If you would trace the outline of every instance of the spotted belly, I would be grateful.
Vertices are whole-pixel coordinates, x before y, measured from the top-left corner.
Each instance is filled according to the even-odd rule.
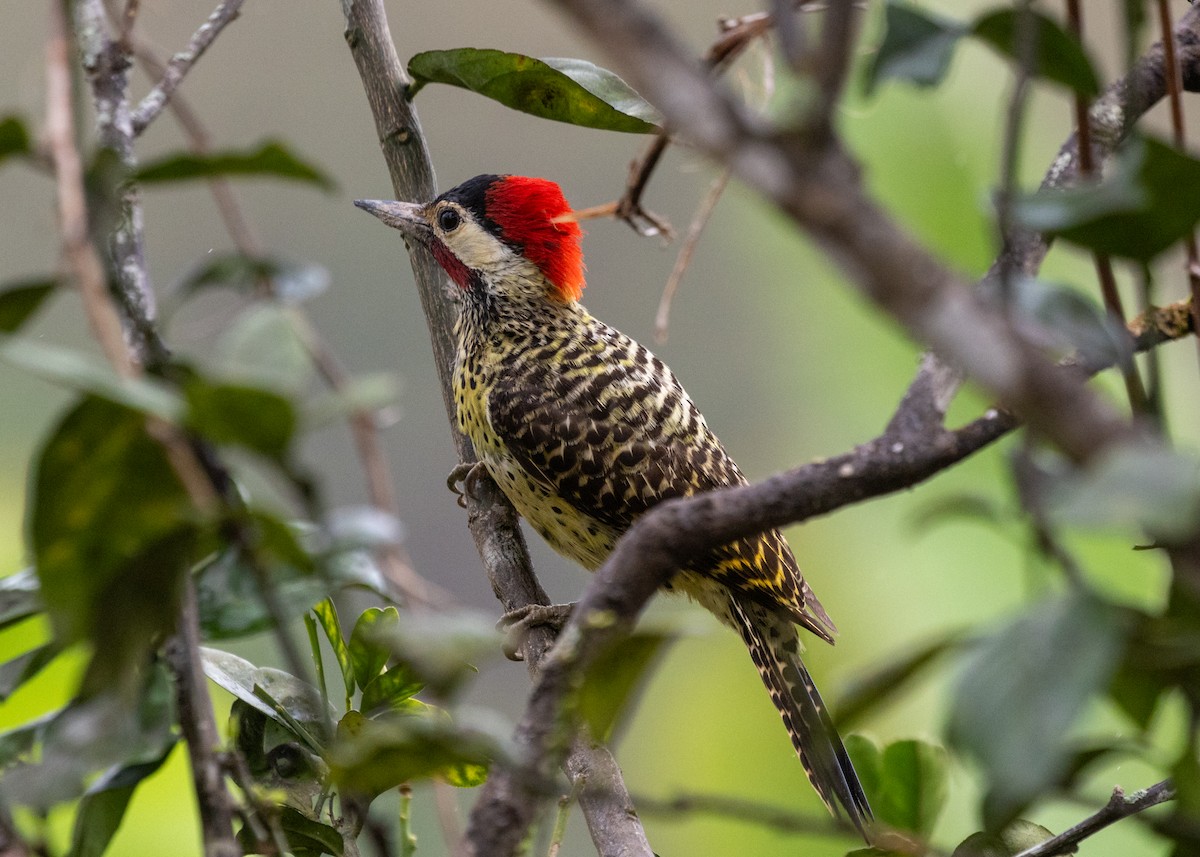
[[[520,464],[497,448],[493,447],[485,450],[478,450],[482,461],[491,476],[519,513],[541,537],[559,553],[577,562],[590,570],[598,568],[612,551],[619,534],[610,527],[580,512],[573,506],[554,494],[548,486],[525,471]]]

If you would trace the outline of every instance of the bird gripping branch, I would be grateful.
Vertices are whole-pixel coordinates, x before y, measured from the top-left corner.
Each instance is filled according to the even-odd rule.
[[[425,204],[360,199],[355,204],[429,249],[460,290],[460,311],[455,328],[457,351],[453,380],[458,426],[471,440],[483,466],[519,512],[553,548],[592,571],[600,566],[635,519],[660,501],[747,482],[670,369],[640,344],[591,316],[579,302],[585,282],[580,231],[557,184],[541,178],[481,174]],[[853,765],[801,657],[797,624],[832,644],[836,628],[805,581],[782,534],[775,530],[729,543],[680,569],[667,588],[690,597],[740,634],[781,717],[811,783],[834,815],[844,813],[865,838],[872,814]]]

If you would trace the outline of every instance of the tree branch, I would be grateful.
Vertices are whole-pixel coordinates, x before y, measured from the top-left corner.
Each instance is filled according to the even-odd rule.
[[[1166,780],[1127,796],[1119,786],[1115,788],[1109,801],[1102,809],[1062,833],[1020,852],[1016,857],[1050,857],[1074,852],[1077,845],[1087,838],[1116,822],[1174,798],[1175,790],[1170,780]]]
[[[223,0],[195,32],[184,50],[174,55],[168,64],[159,82],[141,101],[131,115],[131,131],[134,136],[140,135],[157,117],[169,101],[175,90],[192,67],[227,25],[238,16],[244,0]]]
[[[1087,461],[1109,445],[1135,436],[1133,428],[1087,387],[1080,367],[1055,366],[1015,330],[1003,313],[972,291],[893,224],[861,190],[856,167],[835,139],[809,138],[804,129],[771,129],[745,111],[685,55],[659,20],[632,0],[556,0],[588,35],[608,49],[630,81],[664,113],[672,130],[698,146],[788,213],[842,263],[859,288],[919,339],[949,357],[1078,461]],[[510,855],[535,814],[539,797],[531,786],[553,766],[561,736],[571,732],[563,701],[596,652],[630,628],[648,599],[679,568],[720,544],[917,484],[991,442],[1019,424],[1013,414],[995,409],[956,431],[943,428],[944,415],[957,383],[957,371],[928,356],[883,435],[838,458],[816,462],[759,483],[662,503],[633,524],[595,576],[547,658],[514,737],[527,762],[524,771],[494,771],[476,805],[459,855]],[[1097,146],[1114,146],[1133,120],[1162,94],[1152,81],[1156,56],[1161,74],[1161,49],[1154,49],[1118,87],[1121,97],[1097,123]],[[1048,246],[1042,237],[1023,234],[1007,248],[1023,272],[1035,273]],[[1067,183],[1077,170],[1072,157],[1059,157],[1048,172],[1047,182]],[[1162,330],[1158,318],[1143,320],[1139,345],[1149,347]],[[1192,33],[1200,22],[1200,13],[1193,9],[1181,21],[1181,29]]]
[[[429,200],[436,194],[430,158],[415,110],[404,94],[410,81],[396,54],[381,0],[341,0],[346,22],[345,36],[361,78],[375,120],[376,130],[397,198],[409,200]],[[490,479],[483,478],[467,499],[469,527],[496,595],[507,611],[535,604],[549,604],[549,599],[535,577],[515,511]],[[606,748],[577,741],[570,744],[564,765],[570,777],[585,777],[579,802],[601,857],[649,857],[652,853],[614,759]],[[463,464],[477,461],[469,440],[456,429],[451,381],[454,352],[453,326],[456,311],[448,295],[440,268],[422,246],[409,246],[409,256],[429,329],[442,395],[459,459]],[[554,637],[547,628],[534,628],[522,647],[525,661],[535,676]]]

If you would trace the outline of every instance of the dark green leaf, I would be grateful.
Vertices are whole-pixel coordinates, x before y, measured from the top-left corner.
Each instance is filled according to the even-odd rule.
[[[316,604],[312,609],[330,644],[343,677],[346,699],[351,700],[356,686],[354,668],[349,652],[349,648],[342,631],[336,608],[331,599],[326,598]]]
[[[1020,62],[1025,54],[1024,47],[1017,42],[1024,23],[1019,18],[1025,13],[1032,17],[1031,35],[1035,42],[1031,52],[1034,62],[1030,72],[1045,79],[1062,84],[1087,96],[1096,96],[1099,92],[1099,82],[1091,62],[1077,40],[1069,34],[1053,19],[1032,10],[1026,12],[1009,9],[1001,9],[986,13],[975,22],[971,30],[972,34],[1015,62]]]
[[[273,617],[262,602],[261,591],[253,572],[236,550],[227,550],[211,558],[199,571],[196,578],[201,627],[205,639],[211,641],[241,637],[273,627]],[[304,615],[328,590],[324,582],[283,562],[272,562],[268,569],[276,599],[285,617],[292,618]]]
[[[119,376],[106,362],[91,355],[17,336],[0,336],[0,359],[44,380],[93,395],[119,405],[176,423],[183,412],[182,402],[174,390],[158,380],[149,377],[127,378]]]
[[[112,768],[88,789],[77,809],[69,857],[102,857],[123,819],[129,803],[138,785],[145,779],[157,772],[165,762],[173,747],[173,742],[156,759]]]
[[[594,739],[602,743],[609,740],[617,723],[647,676],[650,666],[668,639],[664,634],[637,632],[619,640],[599,653],[588,668],[579,691],[580,714]]]
[[[904,80],[919,86],[928,87],[938,84],[945,75],[959,39],[966,33],[966,27],[961,23],[933,15],[910,4],[889,0],[885,10],[886,33],[867,71],[866,88],[869,95],[881,82],[890,79]]]
[[[24,121],[16,116],[7,116],[0,120],[0,163],[11,156],[24,156],[32,154],[33,150],[29,134]]]
[[[359,617],[352,632],[348,648],[351,664],[357,685],[360,689],[364,689],[374,680],[379,677],[387,663],[390,653],[386,645],[379,642],[379,633],[399,623],[399,615],[396,607],[378,608],[372,607],[364,611]]]
[[[0,293],[0,333],[12,333],[21,327],[28,319],[32,317],[58,285],[57,278],[47,278],[10,283]]]
[[[1117,156],[1114,167],[1102,181],[1064,189],[1043,189],[1018,201],[1014,211],[1021,223],[1033,230],[1059,236],[1089,249],[1147,263],[1189,233],[1200,219],[1200,162],[1166,144],[1150,138],[1131,140]]]
[[[371,716],[386,708],[394,709],[400,707],[425,686],[418,680],[406,664],[397,664],[368,683],[362,692],[361,709],[366,715]]]
[[[1049,346],[1064,354],[1075,353],[1086,365],[1109,365],[1117,363],[1129,354],[1128,335],[1124,328],[1110,319],[1103,309],[1095,300],[1075,289],[1029,277],[1017,279],[1013,284],[1010,306],[1020,314],[1033,320],[1040,325]]]
[[[290,401],[277,393],[249,386],[210,382],[195,375],[184,387],[188,408],[186,425],[215,444],[239,446],[281,462],[287,457],[296,426],[296,417]]]
[[[492,99],[508,107],[543,118],[595,129],[648,134],[656,129],[659,118],[653,108],[615,74],[585,61],[570,59],[539,59],[519,54],[487,49],[462,48],[453,50],[421,52],[409,61],[409,70],[418,88],[427,83],[442,83],[460,87]]]
[[[42,612],[43,608],[36,571],[31,568],[0,578],[0,629]]]
[[[349,712],[338,725],[337,738],[329,753],[330,766],[335,782],[349,790],[373,797],[402,783],[437,775],[468,765],[488,766],[493,759],[504,757],[499,737],[457,725],[442,712],[419,707],[408,714],[371,721],[357,712]]]
[[[56,644],[51,642],[32,649],[0,665],[0,702],[6,701],[13,692],[38,673],[55,658],[62,649]]]
[[[1070,758],[1066,734],[1089,699],[1105,687],[1119,659],[1128,628],[1127,614],[1088,593],[1076,592],[1040,604],[985,641],[967,663],[955,697],[947,732],[953,744],[977,757],[989,781],[984,820],[990,828],[1000,828],[1013,819],[1020,809],[1063,776]]]
[[[294,808],[284,806],[280,818],[280,824],[289,845],[294,849],[308,849],[314,853],[335,855],[333,857],[342,857],[344,850],[344,842],[341,834],[334,828],[309,818]]]
[[[872,671],[856,678],[849,688],[842,694],[835,718],[840,728],[849,728],[863,717],[899,693],[946,652],[953,651],[963,644],[964,634],[960,630],[946,634],[898,655]]]
[[[215,257],[206,257],[204,263],[184,276],[175,289],[185,297],[205,288],[223,286],[253,291],[267,284],[272,296],[286,304],[299,304],[326,291],[330,280],[328,270],[316,264],[290,262],[272,257],[252,257],[237,253]]]
[[[971,835],[954,850],[952,857],[1012,857],[1052,837],[1052,832],[1038,824],[1022,819],[1016,819],[999,834],[980,832]]]
[[[37,719],[13,728],[0,732],[0,770],[7,768],[24,755],[30,752],[41,739],[47,727],[62,711],[55,711]]]
[[[192,505],[159,444],[147,434],[144,415],[97,398],[87,398],[65,415],[41,451],[35,469],[29,529],[42,596],[59,637],[64,643],[87,638],[96,646],[93,667],[104,672],[90,676],[94,681],[126,679],[138,669],[163,635],[173,628],[179,587],[194,559],[199,534]]]
[[[1182,453],[1158,447],[1126,444],[1102,454],[1086,471],[1066,473],[1051,484],[1045,502],[1046,510],[1056,522],[1081,526],[1142,530],[1161,540],[1178,541],[1194,535],[1200,518],[1200,461]]]
[[[309,183],[326,190],[334,189],[333,181],[316,167],[297,156],[285,145],[277,141],[266,141],[259,148],[251,150],[230,150],[205,154],[182,153],[169,155],[145,164],[135,172],[134,179],[146,184],[195,180],[231,176],[253,176],[272,177]]]

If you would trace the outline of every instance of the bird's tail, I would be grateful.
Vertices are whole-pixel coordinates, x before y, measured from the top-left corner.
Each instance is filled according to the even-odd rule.
[[[867,827],[873,816],[862,787],[849,756],[813,681],[799,656],[800,644],[796,628],[789,618],[776,615],[763,606],[730,598],[731,615],[782,719],[808,778],[821,798],[836,817],[844,813],[869,843]]]

